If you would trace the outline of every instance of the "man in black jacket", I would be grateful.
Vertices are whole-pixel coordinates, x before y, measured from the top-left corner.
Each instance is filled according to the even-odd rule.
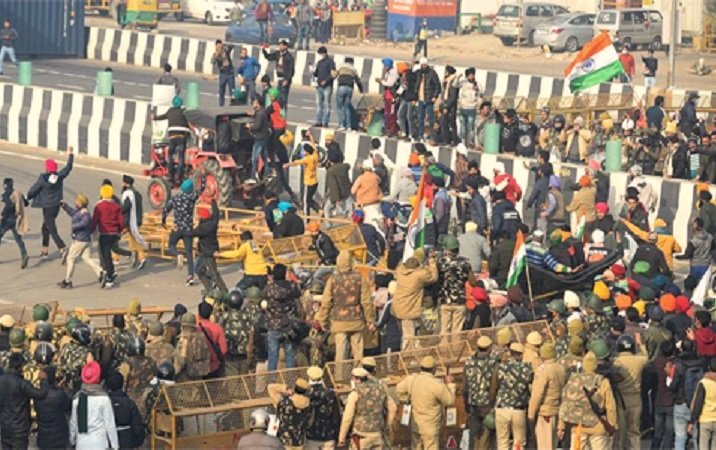
[[[681,109],[679,117],[679,130],[687,136],[691,136],[694,132],[694,129],[698,123],[698,119],[696,113],[696,107],[695,100],[700,98],[697,92],[691,92],[688,97],[687,101]]]
[[[123,390],[124,378],[121,373],[113,371],[106,376],[105,383],[109,393],[109,397],[112,404],[115,421],[120,448],[138,448],[143,445],[145,438],[145,430],[141,415],[136,404]]]
[[[275,69],[278,82],[278,86],[280,93],[278,100],[283,108],[287,110],[288,104],[288,97],[295,69],[295,63],[293,55],[288,50],[288,39],[279,39],[279,49],[269,53],[265,47],[263,50],[263,54],[266,59],[270,61],[276,61]]]
[[[297,215],[295,206],[292,206],[284,212],[281,220],[274,232],[274,238],[281,238],[297,236],[304,234],[305,229],[303,220]]]
[[[457,145],[459,141],[457,130],[457,111],[459,87],[459,78],[456,74],[456,69],[452,66],[448,65],[445,69],[445,75],[443,80],[441,113],[440,128],[440,143],[448,145]]]
[[[67,418],[71,412],[72,400],[66,391],[57,386],[55,374],[56,370],[54,366],[49,366],[43,370],[45,371],[48,390],[47,396],[43,399],[35,399],[34,404],[36,413],[37,431],[37,444],[40,449],[46,449],[65,448],[69,447],[69,428]]]
[[[167,132],[169,140],[169,151],[167,163],[169,171],[170,178],[179,184],[184,180],[185,157],[186,137],[189,130],[189,124],[184,114],[183,101],[181,97],[177,95],[172,99],[172,107],[168,109],[165,113],[157,116],[152,116],[153,121],[167,120]],[[177,161],[175,165],[175,157]]]
[[[417,139],[420,140],[424,139],[426,113],[429,123],[429,129],[432,129],[435,123],[434,105],[440,96],[441,92],[441,84],[438,76],[434,69],[429,66],[427,57],[420,58],[420,68],[415,86],[417,92],[418,122]]]
[[[39,390],[33,387],[31,383],[22,377],[21,371],[25,361],[21,353],[14,353],[9,356],[8,371],[0,377],[0,426],[2,433],[0,440],[0,446],[4,449],[27,449],[31,422],[30,415],[30,399],[41,400],[47,396],[48,389],[45,372],[40,372],[41,386]]]
[[[254,138],[251,160],[251,166],[252,178],[256,179],[258,175],[258,170],[259,156],[265,163],[268,161],[266,151],[270,134],[270,123],[268,113],[257,97],[252,100],[252,105],[254,113],[253,123],[244,125],[251,131]]]
[[[220,216],[218,206],[216,200],[212,200],[210,212],[206,207],[201,207],[197,208],[197,213],[200,219],[199,224],[188,234],[192,237],[198,237],[198,255],[195,266],[195,272],[199,278],[207,293],[217,290],[222,297],[229,292],[218,270],[215,255],[219,250],[219,246],[217,234]]]
[[[327,50],[325,46],[321,46],[318,50],[318,58],[313,75],[317,82],[316,91],[317,115],[315,127],[329,127],[331,107],[331,99],[333,91],[333,83],[336,66],[334,60],[328,56]]]

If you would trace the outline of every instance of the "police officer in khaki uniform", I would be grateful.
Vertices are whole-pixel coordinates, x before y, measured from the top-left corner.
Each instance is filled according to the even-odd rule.
[[[528,408],[528,425],[534,432],[538,450],[551,450],[557,448],[557,422],[562,390],[566,382],[566,370],[555,359],[556,353],[554,343],[548,342],[540,346],[540,357],[543,362],[535,373]]]
[[[426,356],[420,362],[420,373],[408,376],[396,386],[396,392],[401,402],[411,404],[411,449],[416,450],[437,450],[439,446],[440,431],[444,420],[444,409],[453,404],[455,387],[450,381],[448,376],[446,379],[447,385],[434,376],[436,365],[433,356]]]
[[[532,331],[527,336],[524,346],[523,362],[531,364],[533,371],[536,371],[542,363],[540,356],[540,348],[544,341],[542,335],[536,331]]]
[[[381,450],[385,448],[386,437],[385,432],[391,430],[397,409],[396,405],[383,386],[371,377],[367,370],[361,366],[352,370],[352,375],[354,388],[347,397],[343,416],[340,427],[338,443],[339,447],[345,446],[348,436],[348,432],[352,426],[353,434],[350,449]]]
[[[640,430],[642,408],[641,391],[643,369],[649,364],[646,350],[639,341],[641,348],[641,354],[636,354],[637,344],[632,336],[625,334],[617,338],[617,356],[614,361],[614,369],[622,376],[622,380],[618,382],[617,387],[623,399],[623,406],[618,409],[619,430],[616,443],[617,448],[625,448],[636,449],[640,448],[641,435]]]

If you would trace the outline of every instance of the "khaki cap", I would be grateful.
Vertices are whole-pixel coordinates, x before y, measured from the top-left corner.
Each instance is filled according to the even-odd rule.
[[[316,366],[312,366],[307,369],[307,375],[310,381],[318,381],[322,379],[324,372],[322,369]]]
[[[510,348],[509,346],[510,351],[518,353],[524,353],[524,346],[520,343],[515,343],[517,342],[510,344]]]
[[[353,377],[360,378],[367,378],[369,375],[368,371],[362,367],[357,367],[352,370],[351,374]]]
[[[477,341],[477,347],[480,349],[484,349],[482,350],[489,349],[493,344],[493,342],[491,338],[487,336],[481,336]]]
[[[536,331],[532,331],[527,335],[526,342],[531,345],[536,346],[541,346],[543,343],[543,339],[540,333]]]
[[[304,390],[302,391],[308,390],[309,386],[308,381],[302,378],[298,378],[300,379],[297,379],[294,385],[296,389]]]
[[[8,314],[7,314],[0,316],[0,326],[4,327],[5,328],[11,328],[15,325],[15,321],[13,317]]]
[[[420,366],[421,368],[428,369],[430,370],[435,368],[436,362],[435,364],[435,359],[431,356],[425,356],[421,361]]]
[[[505,328],[501,328],[497,333],[497,337],[496,335],[498,345],[505,346],[510,343],[512,339],[512,335],[511,330],[507,327],[503,327]]]
[[[378,365],[377,364],[376,360],[372,357],[363,357],[361,361],[361,366],[374,368]]]

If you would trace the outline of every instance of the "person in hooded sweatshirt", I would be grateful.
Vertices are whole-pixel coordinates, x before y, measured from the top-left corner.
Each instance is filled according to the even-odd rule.
[[[293,341],[284,337],[291,327],[290,318],[300,317],[298,307],[301,291],[296,283],[286,280],[287,267],[282,264],[276,264],[273,269],[270,280],[263,295],[267,302],[268,354],[268,371],[273,371],[277,369],[278,363],[279,347],[284,346],[286,367],[287,369],[295,367],[295,345]]]
[[[37,446],[41,449],[48,449],[67,448],[69,445],[69,430],[67,417],[71,410],[71,398],[68,393],[57,385],[56,374],[56,368],[53,366],[48,366],[44,370],[48,387],[48,395],[43,399],[34,399],[34,405],[36,414],[37,430]]]
[[[714,238],[704,230],[704,223],[702,219],[697,217],[692,220],[692,235],[684,254],[675,256],[677,260],[689,260],[690,267],[688,277],[686,277],[698,282],[706,272],[712,262],[712,258],[711,253],[714,248]]]
[[[42,209],[43,221],[41,230],[42,234],[42,251],[41,256],[44,258],[48,257],[49,240],[51,236],[60,253],[63,260],[67,252],[65,243],[60,236],[57,229],[56,220],[60,210],[60,204],[63,198],[63,187],[64,181],[69,175],[72,169],[74,157],[73,148],[69,147],[67,151],[68,155],[67,163],[62,170],[58,170],[58,163],[53,159],[47,159],[45,162],[45,173],[41,174],[38,179],[29,190],[27,196],[27,200],[32,202],[31,207]]]
[[[82,385],[80,390],[75,396],[72,403],[72,409],[70,421],[70,445],[75,446],[76,450],[116,449],[120,448],[114,413],[111,400],[107,393],[100,384],[101,380],[101,367],[96,361],[91,361],[84,366],[81,373]]]
[[[3,189],[0,200],[3,204],[2,210],[0,210],[0,243],[5,234],[10,230],[21,254],[21,269],[26,269],[29,260],[25,245],[23,240],[22,235],[29,231],[29,222],[24,210],[24,198],[22,193],[18,190],[14,188],[14,182],[12,178],[5,178],[3,182]]]
[[[27,449],[31,424],[30,413],[30,399],[44,399],[47,395],[48,389],[44,371],[40,373],[41,389],[34,388],[30,382],[24,379],[21,372],[25,361],[21,353],[11,353],[8,362],[8,371],[0,377],[0,424],[2,432],[0,438],[0,445],[2,449]]]
[[[696,345],[697,354],[702,357],[709,358],[716,356],[716,332],[712,329],[711,322],[711,314],[707,311],[697,311],[694,315],[695,331],[687,330],[687,337],[695,341]]]

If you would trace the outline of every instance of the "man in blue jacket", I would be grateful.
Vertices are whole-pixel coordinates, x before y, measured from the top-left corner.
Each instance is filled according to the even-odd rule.
[[[237,70],[237,75],[240,75],[243,79],[243,84],[248,102],[251,102],[256,92],[256,80],[261,70],[261,66],[257,59],[248,55],[248,51],[247,48],[243,47],[240,52],[239,63]]]

